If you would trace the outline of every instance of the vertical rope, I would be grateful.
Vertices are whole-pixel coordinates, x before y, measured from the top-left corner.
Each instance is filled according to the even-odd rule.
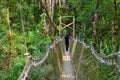
[[[71,55],[71,58],[73,58],[75,51],[77,43],[77,40],[75,40],[73,44]]]
[[[23,37],[24,39],[24,44],[26,53],[28,53],[28,51],[26,41],[25,29],[23,20],[22,11],[21,4],[21,0],[18,0],[18,2],[20,10],[20,18],[22,26]]]
[[[73,37],[75,37],[75,16],[73,16]]]

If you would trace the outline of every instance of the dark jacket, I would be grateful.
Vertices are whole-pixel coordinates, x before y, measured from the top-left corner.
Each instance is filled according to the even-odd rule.
[[[64,39],[65,39],[65,41],[66,51],[68,51],[69,45],[69,35],[66,35]]]

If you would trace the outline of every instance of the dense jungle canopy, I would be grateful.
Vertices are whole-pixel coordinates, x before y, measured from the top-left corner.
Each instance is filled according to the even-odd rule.
[[[120,0],[0,0],[0,80],[17,80],[19,76],[22,71],[26,61],[25,53],[28,52],[34,57],[37,58],[42,57],[47,48],[48,45],[53,43],[55,41],[69,33],[73,34],[74,38],[81,39],[79,40],[83,40],[88,44],[92,42],[95,48],[99,53],[100,51],[100,45],[102,44],[101,48],[105,56],[113,55],[114,53],[119,51],[120,47]],[[41,77],[41,80],[52,80],[52,78],[46,76],[47,73],[43,75],[38,72],[40,74],[34,73],[37,77],[33,78],[36,80],[35,78],[40,77]],[[42,66],[41,71],[41,73],[47,72],[47,71],[46,67]],[[104,76],[108,73],[103,72],[103,76],[102,80],[106,80],[108,76]],[[73,23],[71,22],[75,23],[72,25],[68,23]],[[61,26],[65,26],[66,27],[61,27]],[[105,70],[107,70],[105,66]],[[67,16],[66,18],[64,17]]]

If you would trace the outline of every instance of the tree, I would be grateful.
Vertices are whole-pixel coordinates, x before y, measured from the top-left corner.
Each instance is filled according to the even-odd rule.
[[[55,0],[44,0],[46,1],[42,0],[43,6],[44,4],[44,9],[47,15],[49,23],[49,34],[51,38],[52,41],[54,41],[54,36],[55,26],[53,20],[54,13],[54,9],[56,2],[55,4]]]
[[[118,28],[118,24],[117,26],[118,22],[117,19],[118,21],[117,16],[117,2],[118,1],[114,0],[114,19],[112,29],[112,36],[113,48],[115,51],[116,47],[115,48],[116,44],[115,45],[116,41],[116,29]]]
[[[100,0],[96,0],[95,12],[94,16],[93,29],[94,34],[93,32],[94,40],[94,44],[96,44],[96,43],[97,37],[96,39],[97,33],[97,27],[96,29],[98,20],[98,14],[99,4]]]
[[[9,0],[7,0],[6,3],[6,16],[8,29],[9,38],[10,42],[9,43],[9,52],[8,57],[9,55],[8,59],[9,63],[8,61],[8,67],[11,68],[12,66],[12,34],[10,25],[9,12]]]

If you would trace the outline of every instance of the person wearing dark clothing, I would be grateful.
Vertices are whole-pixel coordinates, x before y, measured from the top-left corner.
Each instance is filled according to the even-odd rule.
[[[66,35],[64,39],[65,39],[65,41],[66,51],[68,51],[69,45],[69,35]]]

